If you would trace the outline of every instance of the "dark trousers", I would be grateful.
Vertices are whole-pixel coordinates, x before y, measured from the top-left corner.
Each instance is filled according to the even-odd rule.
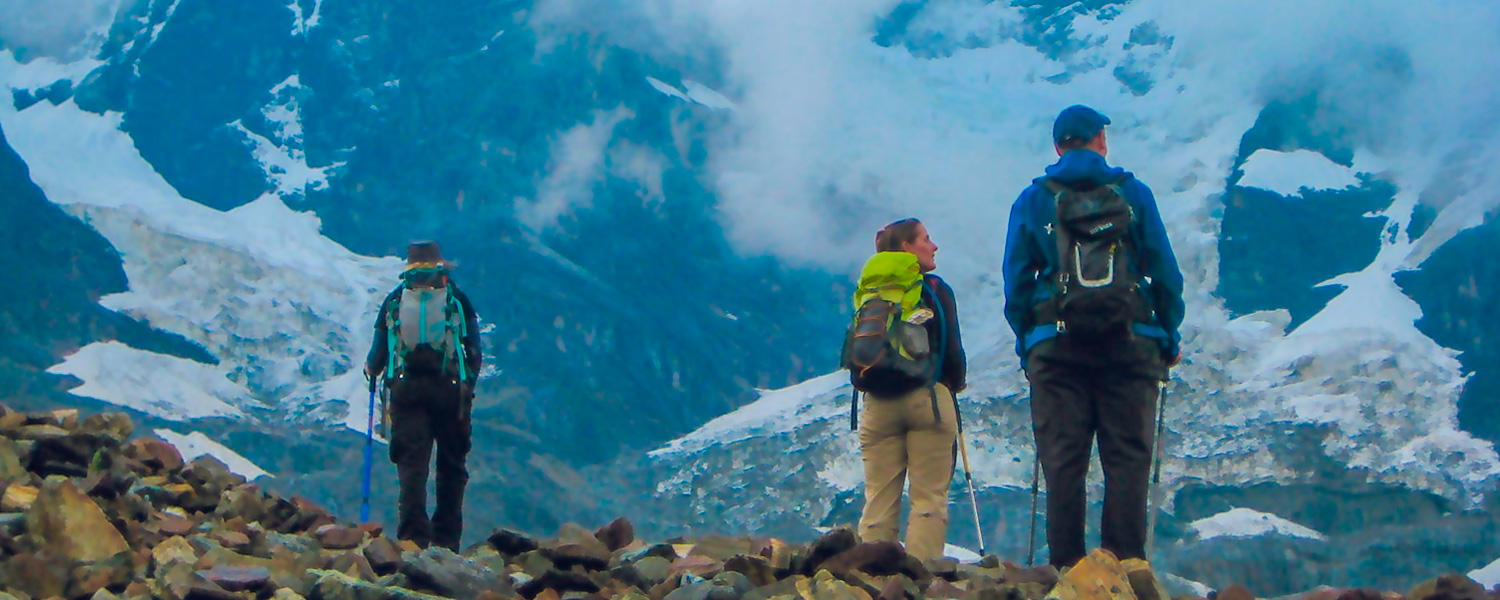
[[[471,428],[468,402],[457,385],[446,378],[413,376],[397,381],[391,388],[391,421],[390,460],[396,465],[400,485],[398,505],[399,523],[397,530],[397,539],[413,541],[424,548],[434,543],[457,551],[462,533],[462,505],[468,474],[465,464],[471,445]],[[432,518],[428,518],[426,502],[426,485],[434,444],[437,450],[436,469],[436,506]]]
[[[1105,489],[1101,527],[1101,546],[1123,559],[1145,558],[1148,496],[1158,385],[1167,373],[1157,345],[1149,339],[1133,339],[1111,344],[1086,344],[1064,339],[1040,342],[1030,353],[1027,366],[1035,438],[1046,483],[1046,522],[1051,564],[1060,569],[1072,565],[1085,556],[1086,477],[1089,469],[1091,448],[1097,435]]]

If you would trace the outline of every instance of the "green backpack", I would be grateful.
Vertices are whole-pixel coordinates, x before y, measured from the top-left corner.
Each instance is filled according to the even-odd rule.
[[[933,383],[941,358],[941,352],[933,353],[924,323],[931,318],[942,318],[923,304],[923,291],[927,284],[914,254],[903,252],[879,252],[866,261],[853,297],[854,315],[846,333],[841,360],[842,367],[851,370],[851,383],[856,390],[883,397],[900,396]]]
[[[396,379],[412,371],[445,373],[463,383],[469,380],[462,339],[467,335],[465,315],[450,282],[440,287],[413,286],[412,279],[442,274],[442,267],[434,269],[413,269],[402,273],[402,282],[394,293],[391,306],[387,306],[387,341],[389,352],[386,379]]]

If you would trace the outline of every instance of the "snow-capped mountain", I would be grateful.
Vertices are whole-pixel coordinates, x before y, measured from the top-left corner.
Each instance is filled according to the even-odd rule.
[[[833,370],[853,273],[880,223],[918,215],[940,244],[940,273],[957,289],[972,374],[962,410],[988,550],[1017,558],[1026,551],[1032,464],[1028,395],[1002,314],[1000,262],[1009,203],[1052,158],[1048,130],[1058,108],[1084,102],[1111,116],[1110,158],[1153,186],[1189,285],[1184,359],[1168,389],[1165,504],[1157,542],[1173,572],[1213,584],[1258,579],[1265,594],[1325,582],[1402,586],[1433,562],[1468,571],[1500,556],[1496,522],[1500,386],[1495,293],[1497,236],[1500,75],[1454,58],[1500,56],[1499,13],[1490,2],[1268,2],[885,0],[828,3],[562,0],[420,3],[379,0],[96,0],[71,11],[0,1],[0,79],[13,93],[0,107],[0,128],[17,166],[0,160],[9,258],[59,303],[0,304],[15,335],[0,354],[0,381],[31,402],[124,406],[205,452],[240,453],[235,467],[342,509],[353,506],[367,398],[360,368],[375,304],[393,282],[406,241],[439,239],[487,327],[471,494],[502,506],[470,517],[472,536],[496,524],[542,529],[629,509],[650,528],[740,530],[795,536],[858,518],[862,468],[848,421],[846,377]],[[950,536],[968,547],[977,543],[969,510],[955,503]],[[29,326],[59,312],[83,318]]]
[[[1500,472],[1493,436],[1495,364],[1486,348],[1497,270],[1472,259],[1497,248],[1498,173],[1482,166],[1500,158],[1496,118],[1473,98],[1500,99],[1500,79],[1453,70],[1443,59],[1468,44],[1495,49],[1496,35],[1460,26],[1461,40],[1437,36],[1463,12],[1421,15],[1396,4],[1363,5],[1353,23],[1389,28],[1369,37],[1340,25],[1304,40],[1332,7],[1289,6],[1285,17],[1220,3],[1193,8],[1165,2],[1075,3],[1054,13],[1034,2],[905,2],[879,24],[883,43],[858,46],[835,78],[902,87],[885,95],[849,97],[839,110],[875,122],[839,135],[930,134],[958,150],[987,152],[1009,185],[953,197],[897,197],[928,222],[940,247],[940,270],[959,292],[974,383],[961,402],[986,541],[1003,555],[1022,556],[1027,546],[1033,454],[1027,390],[1007,332],[998,332],[1001,212],[1048,160],[1047,132],[1054,109],[1077,101],[1110,108],[1112,157],[1155,188],[1189,286],[1184,360],[1167,389],[1163,519],[1158,529],[1159,560],[1179,573],[1218,585],[1254,581],[1257,593],[1288,593],[1323,583],[1398,587],[1410,584],[1434,563],[1459,571],[1483,566],[1497,554],[1495,501]],[[817,527],[857,521],[862,491],[857,436],[849,430],[847,377],[835,374],[774,392],[624,466],[657,483],[651,510],[663,529],[770,531],[804,537]],[[949,535],[971,546],[978,542],[961,476],[955,480]],[[904,152],[851,144],[847,161],[858,166]],[[1420,106],[1461,87],[1467,95],[1440,110]],[[1470,3],[1467,18],[1496,23],[1493,7]],[[1252,509],[1276,521],[1269,527],[1243,517]],[[965,135],[995,136],[1006,138],[988,145]],[[1091,498],[1103,495],[1097,466]],[[854,35],[820,45],[855,45]],[[898,103],[912,110],[880,112]],[[965,128],[944,130],[949,118]]]

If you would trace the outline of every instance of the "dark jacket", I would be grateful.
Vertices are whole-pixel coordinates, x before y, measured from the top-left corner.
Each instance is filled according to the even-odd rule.
[[[946,346],[938,379],[956,395],[966,388],[966,358],[962,344],[958,315],[954,294],[950,286],[938,276],[929,274],[925,276],[928,286],[937,295],[936,299],[924,288],[922,301],[928,306],[941,307],[941,312],[946,322]],[[938,348],[944,334],[937,319],[933,319],[925,323],[929,338],[930,347]]]
[[[470,382],[475,379],[482,366],[482,352],[477,315],[467,297],[459,288],[456,283],[450,283],[450,287],[464,314],[465,324],[465,334],[461,339],[465,352],[465,360]],[[402,287],[398,286],[383,300],[375,322],[375,333],[372,345],[367,357],[367,368],[378,377],[382,377],[389,359],[388,338],[388,311],[399,302]],[[422,361],[409,361],[408,368],[410,374],[436,375],[441,373],[434,369],[421,369]],[[450,365],[453,369],[451,373],[456,374],[456,366]]]
[[[1147,186],[1122,169],[1108,165],[1103,156],[1091,150],[1080,149],[1064,153],[1056,163],[1046,168],[1046,174],[1063,185],[1083,189],[1104,185],[1125,174],[1121,187],[1137,216],[1130,233],[1139,259],[1140,290],[1155,313],[1155,323],[1134,323],[1134,333],[1158,340],[1164,358],[1177,356],[1180,339],[1179,328],[1184,318],[1183,279],[1152,192]],[[1037,178],[1018,198],[1012,206],[1003,262],[1006,319],[1016,336],[1016,351],[1024,364],[1029,350],[1037,344],[1058,334],[1054,323],[1034,323],[1034,308],[1052,297],[1053,289],[1048,283],[1059,265],[1055,235],[1056,199],[1043,182],[1045,178]]]

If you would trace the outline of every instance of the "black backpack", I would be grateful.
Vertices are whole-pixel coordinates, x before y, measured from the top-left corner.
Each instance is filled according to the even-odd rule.
[[[1054,195],[1057,204],[1055,217],[1059,267],[1053,278],[1054,294],[1049,306],[1040,307],[1044,321],[1056,321],[1059,334],[1090,340],[1115,339],[1130,336],[1133,321],[1149,321],[1151,312],[1140,290],[1140,275],[1133,233],[1134,210],[1119,185],[1127,176],[1123,175],[1110,183],[1088,189],[1074,189],[1050,179],[1043,181]]]

